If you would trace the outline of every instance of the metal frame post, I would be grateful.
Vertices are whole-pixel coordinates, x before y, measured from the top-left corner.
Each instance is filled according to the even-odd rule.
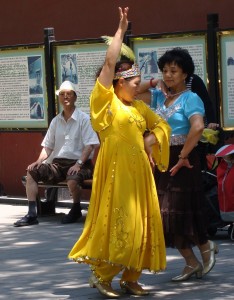
[[[219,21],[218,14],[208,14],[207,17],[207,40],[208,62],[208,67],[209,89],[209,93],[214,106],[215,117],[217,123],[220,123],[220,104],[219,93],[218,72],[218,59],[217,38],[217,31],[219,26],[218,21]]]
[[[48,102],[48,122],[50,123],[56,113],[55,98],[54,84],[53,65],[51,46],[51,43],[56,40],[55,39],[54,32],[54,28],[44,28],[44,35],[45,55],[45,59],[46,79],[47,92]]]

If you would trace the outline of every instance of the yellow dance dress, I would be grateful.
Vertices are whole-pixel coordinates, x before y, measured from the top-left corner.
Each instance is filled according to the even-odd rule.
[[[162,118],[157,115],[142,101],[134,100],[131,106],[125,106],[115,95],[113,87],[106,89],[97,80],[90,99],[92,126],[99,135],[101,143],[94,171],[92,192],[87,216],[83,232],[71,250],[68,257],[80,263],[86,263],[94,266],[104,262],[138,271],[145,269],[155,272],[166,268],[166,255],[164,238],[158,201],[154,178],[147,154],[144,149],[144,140],[143,135],[146,129],[155,134],[157,142],[153,150],[154,159],[159,169],[163,171],[167,170],[169,155],[169,145],[170,127]]]

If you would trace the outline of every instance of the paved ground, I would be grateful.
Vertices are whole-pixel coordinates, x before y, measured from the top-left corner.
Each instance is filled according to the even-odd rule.
[[[66,225],[60,224],[61,214],[68,210],[65,208],[57,208],[57,215],[52,217],[41,217],[39,225],[29,227],[17,228],[12,226],[13,222],[26,213],[26,206],[0,204],[0,299],[8,300],[23,299],[32,299],[36,300],[47,299],[56,299],[60,300],[67,299],[77,300],[92,299],[104,299],[96,290],[89,287],[87,282],[90,274],[89,267],[85,265],[79,265],[67,259],[67,254],[82,231],[84,220],[78,223]],[[234,242],[229,237],[226,231],[218,231],[214,239],[219,246],[220,250],[215,268],[206,276],[198,281],[195,277],[184,283],[174,283],[170,281],[171,277],[178,275],[184,266],[183,260],[179,256],[176,250],[168,249],[167,256],[168,263],[166,271],[156,275],[144,272],[140,281],[149,287],[151,291],[150,296],[141,297],[141,299],[185,300],[216,299],[234,299]],[[112,284],[115,289],[119,290],[118,281],[117,277]],[[122,299],[130,299],[138,297],[123,295]]]

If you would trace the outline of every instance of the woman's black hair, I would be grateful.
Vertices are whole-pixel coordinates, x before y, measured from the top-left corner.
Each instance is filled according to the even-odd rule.
[[[120,71],[125,71],[129,69],[131,69],[131,68],[134,63],[135,62],[131,60],[124,56],[121,56],[120,60],[118,61],[117,62],[115,68],[115,73],[119,71],[122,72]]]
[[[134,63],[134,61],[129,60],[129,59],[122,56],[120,60],[116,63],[115,68],[115,73],[117,72],[121,72],[126,71],[132,68],[132,66]],[[113,81],[113,85],[114,87],[117,83],[119,79],[114,79]]]
[[[131,69],[133,64],[134,64],[134,61],[132,61],[127,58],[123,56],[122,56],[119,61],[118,60],[115,66],[115,71],[113,72],[117,73],[115,72],[120,72],[125,71]],[[100,67],[96,73],[96,77],[97,79],[100,74],[103,66],[101,67]],[[113,85],[114,87],[117,83],[119,79],[114,79],[113,81]]]
[[[162,72],[165,65],[165,64],[169,64],[174,63],[180,67],[183,71],[185,73],[188,75],[186,79],[186,81],[189,80],[190,77],[194,72],[195,67],[194,64],[193,60],[187,49],[179,48],[181,47],[177,47],[167,51],[158,59],[158,65],[161,72]]]

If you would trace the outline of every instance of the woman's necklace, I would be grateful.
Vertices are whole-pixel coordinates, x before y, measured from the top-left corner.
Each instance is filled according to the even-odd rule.
[[[178,96],[185,92],[189,90],[190,89],[186,89],[182,91],[174,94],[169,93],[171,92],[165,94],[166,99],[175,98],[173,97]]]

